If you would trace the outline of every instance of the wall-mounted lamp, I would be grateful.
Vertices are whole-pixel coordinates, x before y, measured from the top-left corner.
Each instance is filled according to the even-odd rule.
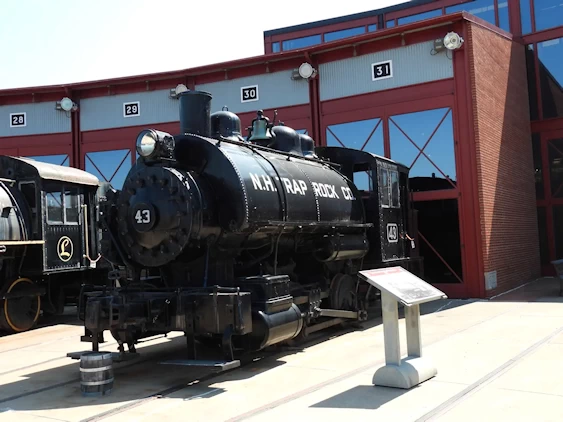
[[[185,92],[189,90],[186,85],[182,84],[178,84],[176,87],[170,90],[170,95],[169,93],[170,98],[177,99],[182,92]]]
[[[454,32],[450,32],[442,39],[436,39],[434,42],[433,55],[445,50],[456,50],[462,47],[464,41],[462,37],[458,34]]]
[[[56,110],[61,110],[67,112],[69,112],[76,111],[78,108],[77,104],[73,102],[70,98],[66,97],[65,97],[58,101],[57,101],[55,106]]]
[[[302,63],[298,69],[294,69],[292,72],[291,79],[295,80],[299,79],[303,79],[307,80],[311,78],[314,78],[317,74],[317,70],[313,68],[311,64],[310,64],[306,62]]]

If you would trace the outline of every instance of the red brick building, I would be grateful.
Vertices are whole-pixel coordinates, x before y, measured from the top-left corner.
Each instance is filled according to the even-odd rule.
[[[135,158],[134,145],[137,133],[148,125],[175,134],[178,130],[178,101],[171,91],[179,84],[213,93],[213,112],[226,105],[240,116],[247,127],[259,108],[272,117],[274,109],[286,124],[308,133],[321,145],[342,145],[378,153],[410,166],[412,198],[419,213],[418,244],[425,259],[426,279],[454,297],[490,297],[550,272],[550,260],[563,257],[563,243],[553,233],[563,233],[563,174],[563,103],[561,92],[563,65],[555,59],[563,44],[563,8],[556,2],[548,12],[539,0],[479,0],[466,2],[458,0],[422,0],[366,13],[265,32],[264,37],[266,55],[182,71],[76,84],[0,91],[0,153],[33,156],[39,159],[83,168],[119,187]],[[445,35],[453,32],[464,38],[461,47],[453,50],[441,48]],[[318,72],[312,79],[296,77],[296,69],[306,61]],[[67,96],[78,106],[66,112],[56,103]],[[359,185],[369,182],[358,178]]]

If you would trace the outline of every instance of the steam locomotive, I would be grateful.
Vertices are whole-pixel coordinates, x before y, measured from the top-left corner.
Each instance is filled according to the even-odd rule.
[[[115,286],[110,289],[85,285],[79,307],[80,318],[84,320],[85,334],[81,340],[92,343],[92,351],[98,351],[107,329],[119,344],[119,353],[136,353],[135,346],[141,338],[177,331],[186,334],[188,362],[204,358],[202,347],[214,347],[226,364],[240,354],[300,338],[333,325],[366,320],[368,307],[377,299],[375,290],[356,276],[361,269],[400,265],[421,276],[422,267],[415,243],[416,221],[409,200],[407,167],[367,152],[337,147],[314,147],[313,139],[269,118],[259,110],[246,139],[242,135],[240,117],[225,109],[211,114],[211,93],[190,90],[179,95],[180,134],[175,136],[153,129],[142,130],[135,143],[139,158],[129,172],[121,190],[109,189],[100,205],[103,255],[118,269],[110,273]],[[352,180],[366,176],[370,185],[361,190]]]
[[[35,325],[42,310],[45,314],[54,315],[62,313],[65,304],[76,302],[82,283],[95,284],[99,281],[104,285],[109,267],[100,262],[97,211],[98,194],[103,187],[95,176],[78,169],[50,164],[23,157],[0,156],[0,331],[12,333],[26,331]]]

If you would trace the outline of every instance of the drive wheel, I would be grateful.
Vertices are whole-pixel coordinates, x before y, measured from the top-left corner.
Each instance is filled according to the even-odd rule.
[[[32,328],[37,321],[40,313],[41,303],[40,297],[39,295],[15,298],[11,298],[0,301],[0,329],[13,333],[23,332]],[[30,279],[26,278],[19,278],[12,282],[6,293],[12,293],[25,292],[25,290],[36,285]]]

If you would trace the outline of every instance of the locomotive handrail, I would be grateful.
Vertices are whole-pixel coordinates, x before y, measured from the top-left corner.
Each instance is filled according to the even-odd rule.
[[[88,223],[88,217],[87,213],[88,209],[86,204],[82,204],[82,208],[84,209],[84,225],[85,247],[85,253],[83,257],[89,260],[91,264],[95,264],[101,259],[101,255],[102,254],[98,253],[98,257],[94,260],[89,256],[89,237],[88,232],[89,228]]]

